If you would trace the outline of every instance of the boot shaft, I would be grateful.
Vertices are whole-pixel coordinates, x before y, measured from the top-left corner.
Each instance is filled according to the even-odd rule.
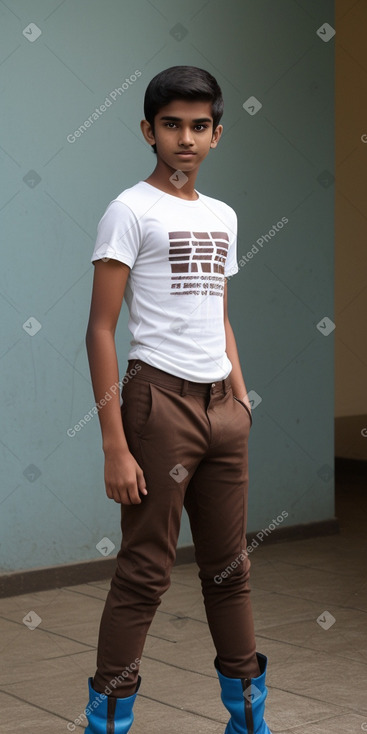
[[[133,710],[133,706],[140,686],[141,680],[139,675],[135,694],[126,698],[117,698],[96,692],[93,687],[93,679],[89,678],[88,682],[89,690],[89,701],[85,711],[88,718],[88,725],[84,734],[128,734],[134,719]]]
[[[265,704],[267,693],[267,688],[265,683],[267,664],[267,658],[259,652],[257,656],[260,672],[260,676],[252,679],[248,678],[240,679],[226,677],[220,672],[218,659],[215,660],[215,665],[221,688],[221,699],[231,716],[226,728],[225,734],[272,734],[264,720]]]

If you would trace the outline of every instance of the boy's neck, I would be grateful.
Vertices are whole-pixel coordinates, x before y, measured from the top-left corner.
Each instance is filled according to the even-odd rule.
[[[161,161],[158,161],[156,167],[150,176],[144,181],[164,192],[182,199],[189,200],[196,200],[199,198],[194,188],[198,170],[189,171],[184,173],[188,181],[178,187],[172,182],[177,174],[177,182],[180,183],[179,176],[177,172]]]

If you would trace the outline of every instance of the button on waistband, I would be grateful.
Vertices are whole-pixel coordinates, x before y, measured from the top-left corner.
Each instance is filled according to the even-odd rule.
[[[165,388],[180,392],[183,396],[187,394],[197,394],[207,396],[211,389],[214,393],[222,388],[223,393],[227,392],[231,386],[230,377],[211,383],[208,382],[204,383],[194,382],[184,379],[161,370],[141,360],[132,359],[128,361],[128,371],[139,365],[139,369],[138,373],[133,379],[139,381],[144,380]]]

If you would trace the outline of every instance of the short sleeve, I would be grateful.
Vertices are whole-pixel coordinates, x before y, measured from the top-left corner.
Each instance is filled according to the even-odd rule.
[[[224,274],[226,278],[230,277],[236,274],[239,269],[237,261],[237,216],[233,209],[230,227],[230,239],[226,261],[225,266],[225,270]]]
[[[118,200],[114,200],[108,206],[97,227],[97,236],[91,262],[102,259],[113,259],[125,264],[132,268],[134,264],[138,254],[141,242],[141,233],[137,218],[131,209],[125,204]]]

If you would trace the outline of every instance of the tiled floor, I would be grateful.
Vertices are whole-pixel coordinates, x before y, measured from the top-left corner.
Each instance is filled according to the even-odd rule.
[[[367,549],[365,480],[359,481],[349,476],[339,480],[337,513],[341,526],[341,535],[259,546],[252,556],[252,594],[258,649],[269,657],[266,719],[274,734],[359,734],[367,729]],[[1,615],[0,734],[47,734],[74,731],[71,722],[80,717],[87,702],[87,677],[94,672],[98,625],[108,585],[105,581],[4,599],[0,601]],[[228,716],[220,701],[218,684],[213,666],[214,649],[207,629],[195,565],[175,567],[171,588],[165,596],[150,631],[141,668],[143,681],[135,706],[134,734],[223,734]],[[326,611],[336,619],[326,630],[315,620]],[[31,631],[22,620],[37,619],[28,612],[36,613],[43,621]]]

